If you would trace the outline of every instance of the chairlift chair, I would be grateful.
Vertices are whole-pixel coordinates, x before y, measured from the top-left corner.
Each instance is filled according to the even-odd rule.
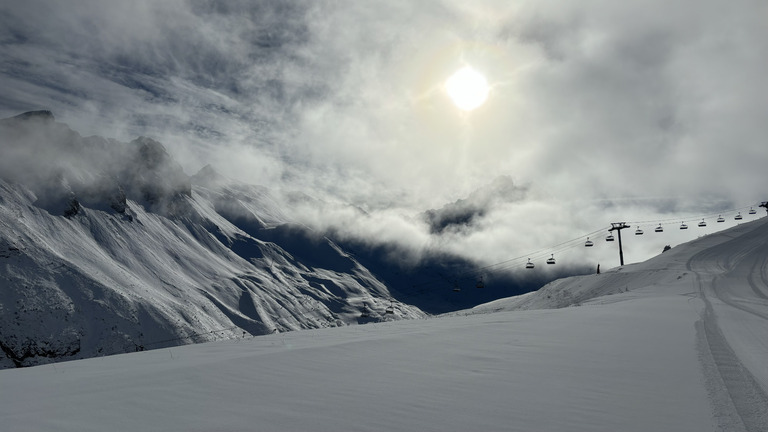
[[[480,278],[476,285],[476,288],[481,289],[479,288],[484,288],[484,285],[483,278],[481,275]]]
[[[748,213],[748,214],[753,215],[757,213],[757,211],[751,207],[749,212]]]
[[[460,292],[461,290],[459,286],[458,287],[458,283],[454,282],[453,292]]]
[[[643,235],[643,230],[641,230],[639,226],[638,226],[635,232],[635,235]]]
[[[589,237],[588,237],[585,243],[585,247],[591,247],[595,244],[590,240],[589,241]]]
[[[723,215],[719,215],[718,219],[717,220],[718,224],[719,223],[725,222],[725,219],[721,216]]]
[[[655,228],[655,230],[654,231],[658,233],[663,232],[663,228],[661,224],[659,224],[659,226]]]
[[[605,240],[608,242],[611,242],[615,240],[613,234],[609,233],[609,234],[606,238]]]
[[[527,264],[525,266],[526,269],[533,269],[534,267],[534,263],[531,262],[529,257]]]
[[[733,219],[738,220],[742,220],[743,218],[740,212],[735,216],[735,218]]]
[[[707,225],[707,224],[702,218],[702,221],[698,223],[698,226],[701,227],[706,227]]]
[[[681,230],[685,230],[688,229],[687,223],[686,225],[683,221],[683,223],[681,223],[680,228]]]
[[[546,260],[546,264],[551,265],[556,263],[555,259],[554,258],[553,253],[550,258]]]

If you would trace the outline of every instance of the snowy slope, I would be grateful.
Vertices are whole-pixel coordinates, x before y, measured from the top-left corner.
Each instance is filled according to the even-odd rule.
[[[768,430],[768,376],[765,365],[768,358],[768,219],[761,219],[681,245],[649,261],[595,275],[561,280],[534,294],[499,301],[450,316],[330,329],[317,329],[84,360],[0,372],[0,424],[12,431],[53,430],[70,431],[125,430],[203,431],[214,430],[280,430],[441,431],[452,430],[641,431],[761,431]]]
[[[62,358],[81,358],[240,336],[426,316],[419,308],[397,303],[393,314],[385,313],[393,299],[386,286],[328,238],[295,224],[291,224],[267,189],[227,182],[208,167],[190,179],[159,143],[143,137],[127,144],[93,137],[84,139],[44,111],[0,122],[0,135],[4,158],[0,162],[0,349],[0,367],[27,366]]]

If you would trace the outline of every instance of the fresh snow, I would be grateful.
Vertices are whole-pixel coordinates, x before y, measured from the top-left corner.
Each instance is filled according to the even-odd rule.
[[[0,426],[8,431],[101,431],[105,430],[180,431],[301,430],[410,431],[708,431],[768,431],[768,219],[760,219],[681,245],[648,261],[592,275],[558,280],[534,293],[498,301],[447,316],[326,329],[315,329],[0,371]]]

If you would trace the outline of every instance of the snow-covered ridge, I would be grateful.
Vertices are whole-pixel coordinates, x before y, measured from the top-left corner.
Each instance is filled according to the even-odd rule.
[[[692,278],[691,259],[692,251],[715,247],[739,239],[736,244],[747,249],[739,252],[727,251],[739,258],[749,257],[760,244],[760,237],[768,243],[767,219],[763,218],[754,222],[741,224],[731,229],[710,234],[677,246],[647,261],[609,269],[600,274],[570,277],[556,280],[533,292],[518,296],[493,301],[455,314],[484,313],[499,311],[553,309],[610,302],[616,299],[611,295],[626,293],[628,297],[636,289],[642,287],[672,285]],[[762,288],[754,287],[754,300],[765,299],[767,294]],[[768,276],[762,276],[762,282],[768,281]]]
[[[96,137],[84,138],[56,120],[50,112],[35,112],[0,121],[0,143],[4,157],[0,159],[0,349],[0,367],[27,366],[64,358],[80,358],[232,337],[382,320],[421,317],[426,315],[415,307],[397,303],[393,313],[386,313],[393,301],[386,286],[330,240],[288,220],[267,188],[226,182],[209,167],[189,178],[158,141],[143,137],[127,143]]]

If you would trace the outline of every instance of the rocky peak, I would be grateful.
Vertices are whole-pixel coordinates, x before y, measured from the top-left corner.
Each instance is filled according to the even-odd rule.
[[[127,143],[96,137],[83,138],[63,123],[57,123],[49,110],[27,112],[13,117],[0,120],[0,178],[27,185],[38,197],[38,204],[53,214],[77,215],[77,208],[71,205],[73,192],[79,203],[89,208],[110,209],[122,213],[126,212],[127,199],[146,202],[153,210],[163,211],[167,207],[166,203],[184,195],[191,195],[190,179],[161,143],[151,138],[141,137]]]
[[[165,164],[169,163],[172,159],[163,145],[159,142],[151,138],[142,136],[132,141],[131,144],[138,146],[138,160],[143,166],[149,169],[155,169]]]
[[[131,162],[126,168],[126,172],[122,177],[128,187],[128,195],[147,201],[154,205],[173,197],[178,194],[190,196],[191,192],[190,178],[184,172],[182,168],[167,152],[165,148],[160,142],[148,137],[139,137],[130,143],[135,152]]]
[[[220,174],[209,164],[208,164],[204,166],[204,167],[200,169],[196,175],[196,176],[209,177],[220,177]]]
[[[200,185],[206,187],[213,187],[223,185],[227,183],[227,179],[219,173],[209,164],[199,170],[196,174],[191,177],[192,184]]]

